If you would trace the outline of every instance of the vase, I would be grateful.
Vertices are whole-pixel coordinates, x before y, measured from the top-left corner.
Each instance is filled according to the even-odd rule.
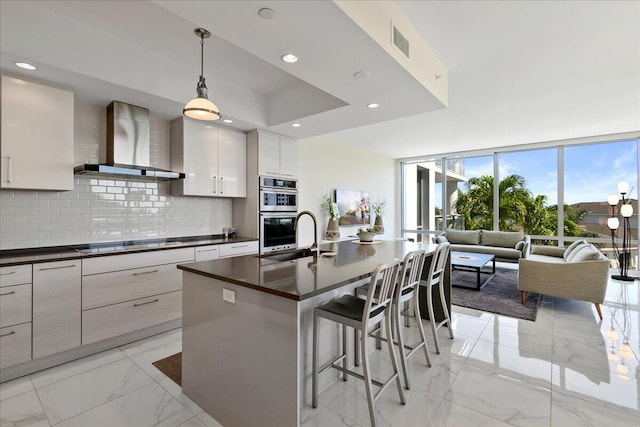
[[[339,240],[340,236],[340,233],[338,220],[334,220],[330,219],[328,223],[326,231],[325,236],[327,240]]]
[[[381,234],[384,233],[384,228],[383,221],[381,216],[376,216],[374,223],[374,228],[377,234]]]

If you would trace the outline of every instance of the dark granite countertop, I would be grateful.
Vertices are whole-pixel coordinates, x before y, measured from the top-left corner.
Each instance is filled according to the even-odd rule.
[[[34,263],[79,259],[91,257],[116,255],[126,253],[132,253],[200,246],[253,241],[258,240],[254,238],[236,237],[225,239],[223,235],[207,235],[158,239],[122,241],[114,242],[78,245],[59,246],[53,247],[0,250],[0,266],[7,266]]]
[[[435,250],[436,244],[418,243],[403,241],[378,241],[374,244],[360,244],[355,241],[338,242],[320,245],[320,250],[334,252],[336,256],[326,256],[326,253],[317,257],[310,256],[288,261],[279,261],[265,257],[250,255],[232,258],[183,264],[177,267],[182,270],[299,301],[327,292],[353,282],[370,276],[377,264],[403,258],[407,252],[418,249],[425,249],[429,254]]]

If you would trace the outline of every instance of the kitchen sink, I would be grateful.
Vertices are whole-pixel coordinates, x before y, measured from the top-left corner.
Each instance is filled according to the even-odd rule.
[[[285,251],[264,255],[261,256],[261,258],[270,260],[281,261],[287,261],[317,255],[321,252],[308,248],[289,251]]]

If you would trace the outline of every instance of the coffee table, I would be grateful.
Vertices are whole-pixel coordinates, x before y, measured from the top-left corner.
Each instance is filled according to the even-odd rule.
[[[477,285],[475,289],[478,291],[492,279],[495,275],[495,255],[478,253],[451,251],[451,265],[453,269],[476,272],[477,278]],[[490,272],[480,271],[490,262],[492,262],[492,271]],[[481,274],[489,274],[489,276],[482,281],[481,278]],[[466,286],[455,285],[452,280],[452,286],[464,287]]]

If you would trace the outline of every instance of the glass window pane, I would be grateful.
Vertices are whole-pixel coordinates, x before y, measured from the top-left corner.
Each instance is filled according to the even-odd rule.
[[[618,189],[618,183],[625,180],[631,189],[624,199],[630,199],[630,203],[633,208],[633,214],[630,221],[632,243],[631,268],[637,268],[638,205],[637,168],[637,140],[622,141],[565,147],[564,161],[565,177],[565,209],[564,230],[566,236],[582,236],[592,238],[601,251],[616,263],[617,261],[611,241],[611,232],[607,226],[607,221],[612,213],[607,201],[609,194],[621,199]],[[623,231],[621,225],[617,230],[618,246],[622,244]],[[616,214],[620,213],[621,200],[616,204]],[[620,217],[619,223],[623,223]]]
[[[503,231],[522,231],[526,234],[544,236],[557,236],[557,148],[502,153],[498,155],[499,173],[499,229]]]
[[[447,175],[448,180],[447,184],[450,197],[450,204],[449,215],[447,219],[447,226],[466,230],[479,229],[493,230],[493,156],[474,157],[464,158],[462,168],[457,164],[453,163],[449,169],[457,172],[450,171]]]

